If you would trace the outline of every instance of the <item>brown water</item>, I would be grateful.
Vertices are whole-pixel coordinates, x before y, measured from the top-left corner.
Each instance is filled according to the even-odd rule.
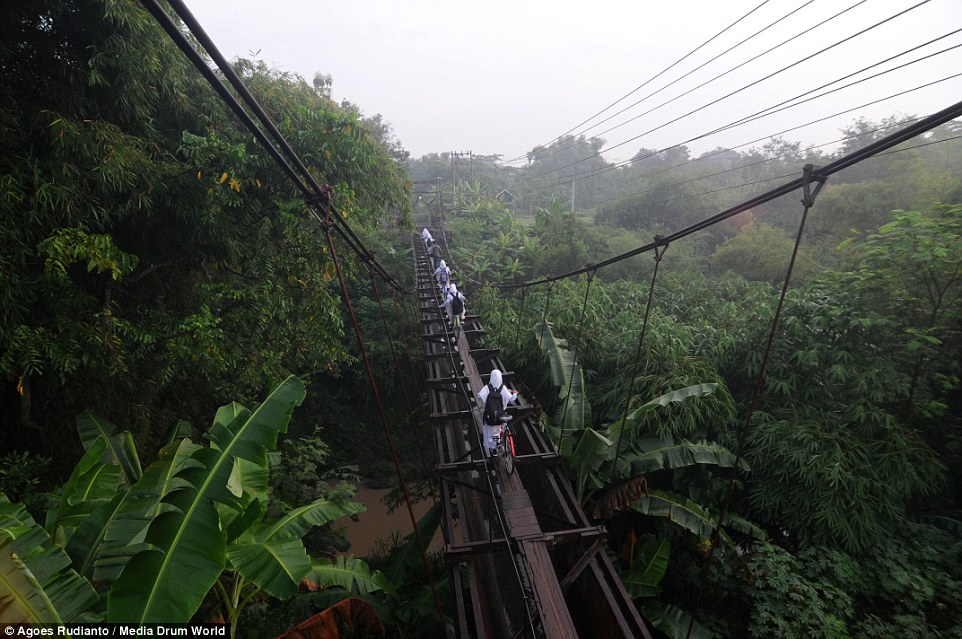
[[[392,513],[388,514],[388,508],[382,500],[391,489],[378,489],[359,486],[358,491],[352,501],[363,503],[367,507],[366,511],[358,514],[356,522],[348,518],[339,519],[335,526],[343,528],[347,538],[351,543],[351,549],[347,554],[362,557],[369,555],[376,549],[379,540],[389,545],[395,530],[401,538],[411,533],[413,529],[407,507],[403,504]],[[420,519],[434,503],[429,499],[413,505],[415,518]],[[429,550],[438,551],[443,549],[440,531],[437,531],[429,546]]]

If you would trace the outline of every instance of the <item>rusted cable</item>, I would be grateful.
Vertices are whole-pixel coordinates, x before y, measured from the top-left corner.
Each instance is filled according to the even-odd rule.
[[[710,563],[719,540],[721,525],[726,515],[733,495],[735,480],[742,457],[744,446],[757,402],[764,382],[765,374],[784,303],[799,249],[807,217],[817,195],[827,178],[816,171],[812,164],[806,164],[803,173],[803,211],[792,253],[770,329],[764,353],[744,423],[739,432],[735,458],[725,496],[709,541],[709,545],[701,570],[700,585],[686,635],[686,639],[690,636],[710,569]]]
[[[560,426],[561,430],[558,443],[558,452],[562,454],[562,445],[565,435],[565,427],[566,417],[570,400],[571,390],[574,380],[574,372],[575,368],[578,364],[578,359],[588,298],[591,285],[595,275],[595,269],[590,269],[587,273],[585,292],[580,322],[569,379],[568,390],[566,394],[565,399]]]
[[[524,288],[522,291],[521,304],[518,317],[518,323],[516,328],[515,345],[515,350],[519,349],[519,342],[521,325],[523,321],[524,310],[527,294],[528,288]]]
[[[418,430],[415,426],[415,412],[404,376],[401,370],[393,338],[385,316],[381,295],[376,280],[376,272],[369,267],[368,271],[377,300],[383,327],[388,340],[396,373],[402,384],[402,388],[409,415],[409,425],[414,434],[416,444],[422,464],[422,469],[430,483],[431,474],[424,455],[424,450]],[[431,494],[435,507],[437,503],[432,484],[431,485]]]
[[[543,346],[543,338],[546,325],[547,316],[550,305],[551,296],[554,285],[554,282],[550,282],[548,288],[545,303],[539,341],[539,347]]]
[[[622,417],[622,426],[616,444],[616,452],[609,479],[609,485],[614,481],[617,464],[619,460],[624,432],[627,426],[626,420],[634,390],[637,376],[642,348],[647,329],[653,298],[653,294],[660,263],[668,247],[667,243],[662,246],[660,252],[657,247],[654,253],[655,265],[651,280],[646,308],[633,363],[631,379]],[[664,239],[660,235],[655,237],[656,242]]]
[[[402,490],[414,533],[418,543],[423,570],[428,578],[441,625],[447,635],[446,622],[443,610],[426,555],[426,547],[417,524],[407,485],[403,473],[375,378],[368,358],[363,337],[346,285],[336,252],[331,231],[333,223],[329,210],[324,222],[324,231],[340,285],[345,304],[349,314],[371,390],[375,401]]]

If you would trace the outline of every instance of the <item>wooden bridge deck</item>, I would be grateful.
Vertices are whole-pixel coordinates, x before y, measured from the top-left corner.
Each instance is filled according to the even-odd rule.
[[[420,325],[431,423],[434,430],[441,499],[442,530],[456,605],[458,638],[543,637],[554,639],[651,637],[603,549],[604,529],[588,521],[561,470],[561,459],[541,434],[531,406],[509,407],[518,455],[516,473],[507,475],[501,462],[482,455],[481,411],[474,397],[495,368],[507,372],[498,350],[486,341],[480,317],[470,315],[453,338],[438,306],[441,300],[420,238],[414,240]],[[514,388],[514,373],[503,374],[505,385]]]

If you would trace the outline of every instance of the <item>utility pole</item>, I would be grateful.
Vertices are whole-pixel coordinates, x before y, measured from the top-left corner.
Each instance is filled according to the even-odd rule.
[[[576,212],[575,211],[575,179],[572,175],[571,190],[571,201],[570,208],[572,213]]]

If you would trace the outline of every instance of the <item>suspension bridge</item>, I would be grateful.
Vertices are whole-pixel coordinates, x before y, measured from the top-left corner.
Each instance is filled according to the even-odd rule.
[[[536,409],[528,404],[508,407],[515,439],[517,472],[509,475],[500,459],[483,455],[481,410],[475,397],[495,369],[503,371],[504,384],[515,389],[515,378],[496,347],[488,347],[481,316],[468,315],[460,331],[449,330],[438,287],[421,241],[413,241],[421,337],[439,480],[441,520],[450,580],[454,590],[457,637],[545,637],[570,639],[593,637],[651,637],[648,630],[605,553],[605,528],[588,521],[562,471],[560,458],[538,428]]]

